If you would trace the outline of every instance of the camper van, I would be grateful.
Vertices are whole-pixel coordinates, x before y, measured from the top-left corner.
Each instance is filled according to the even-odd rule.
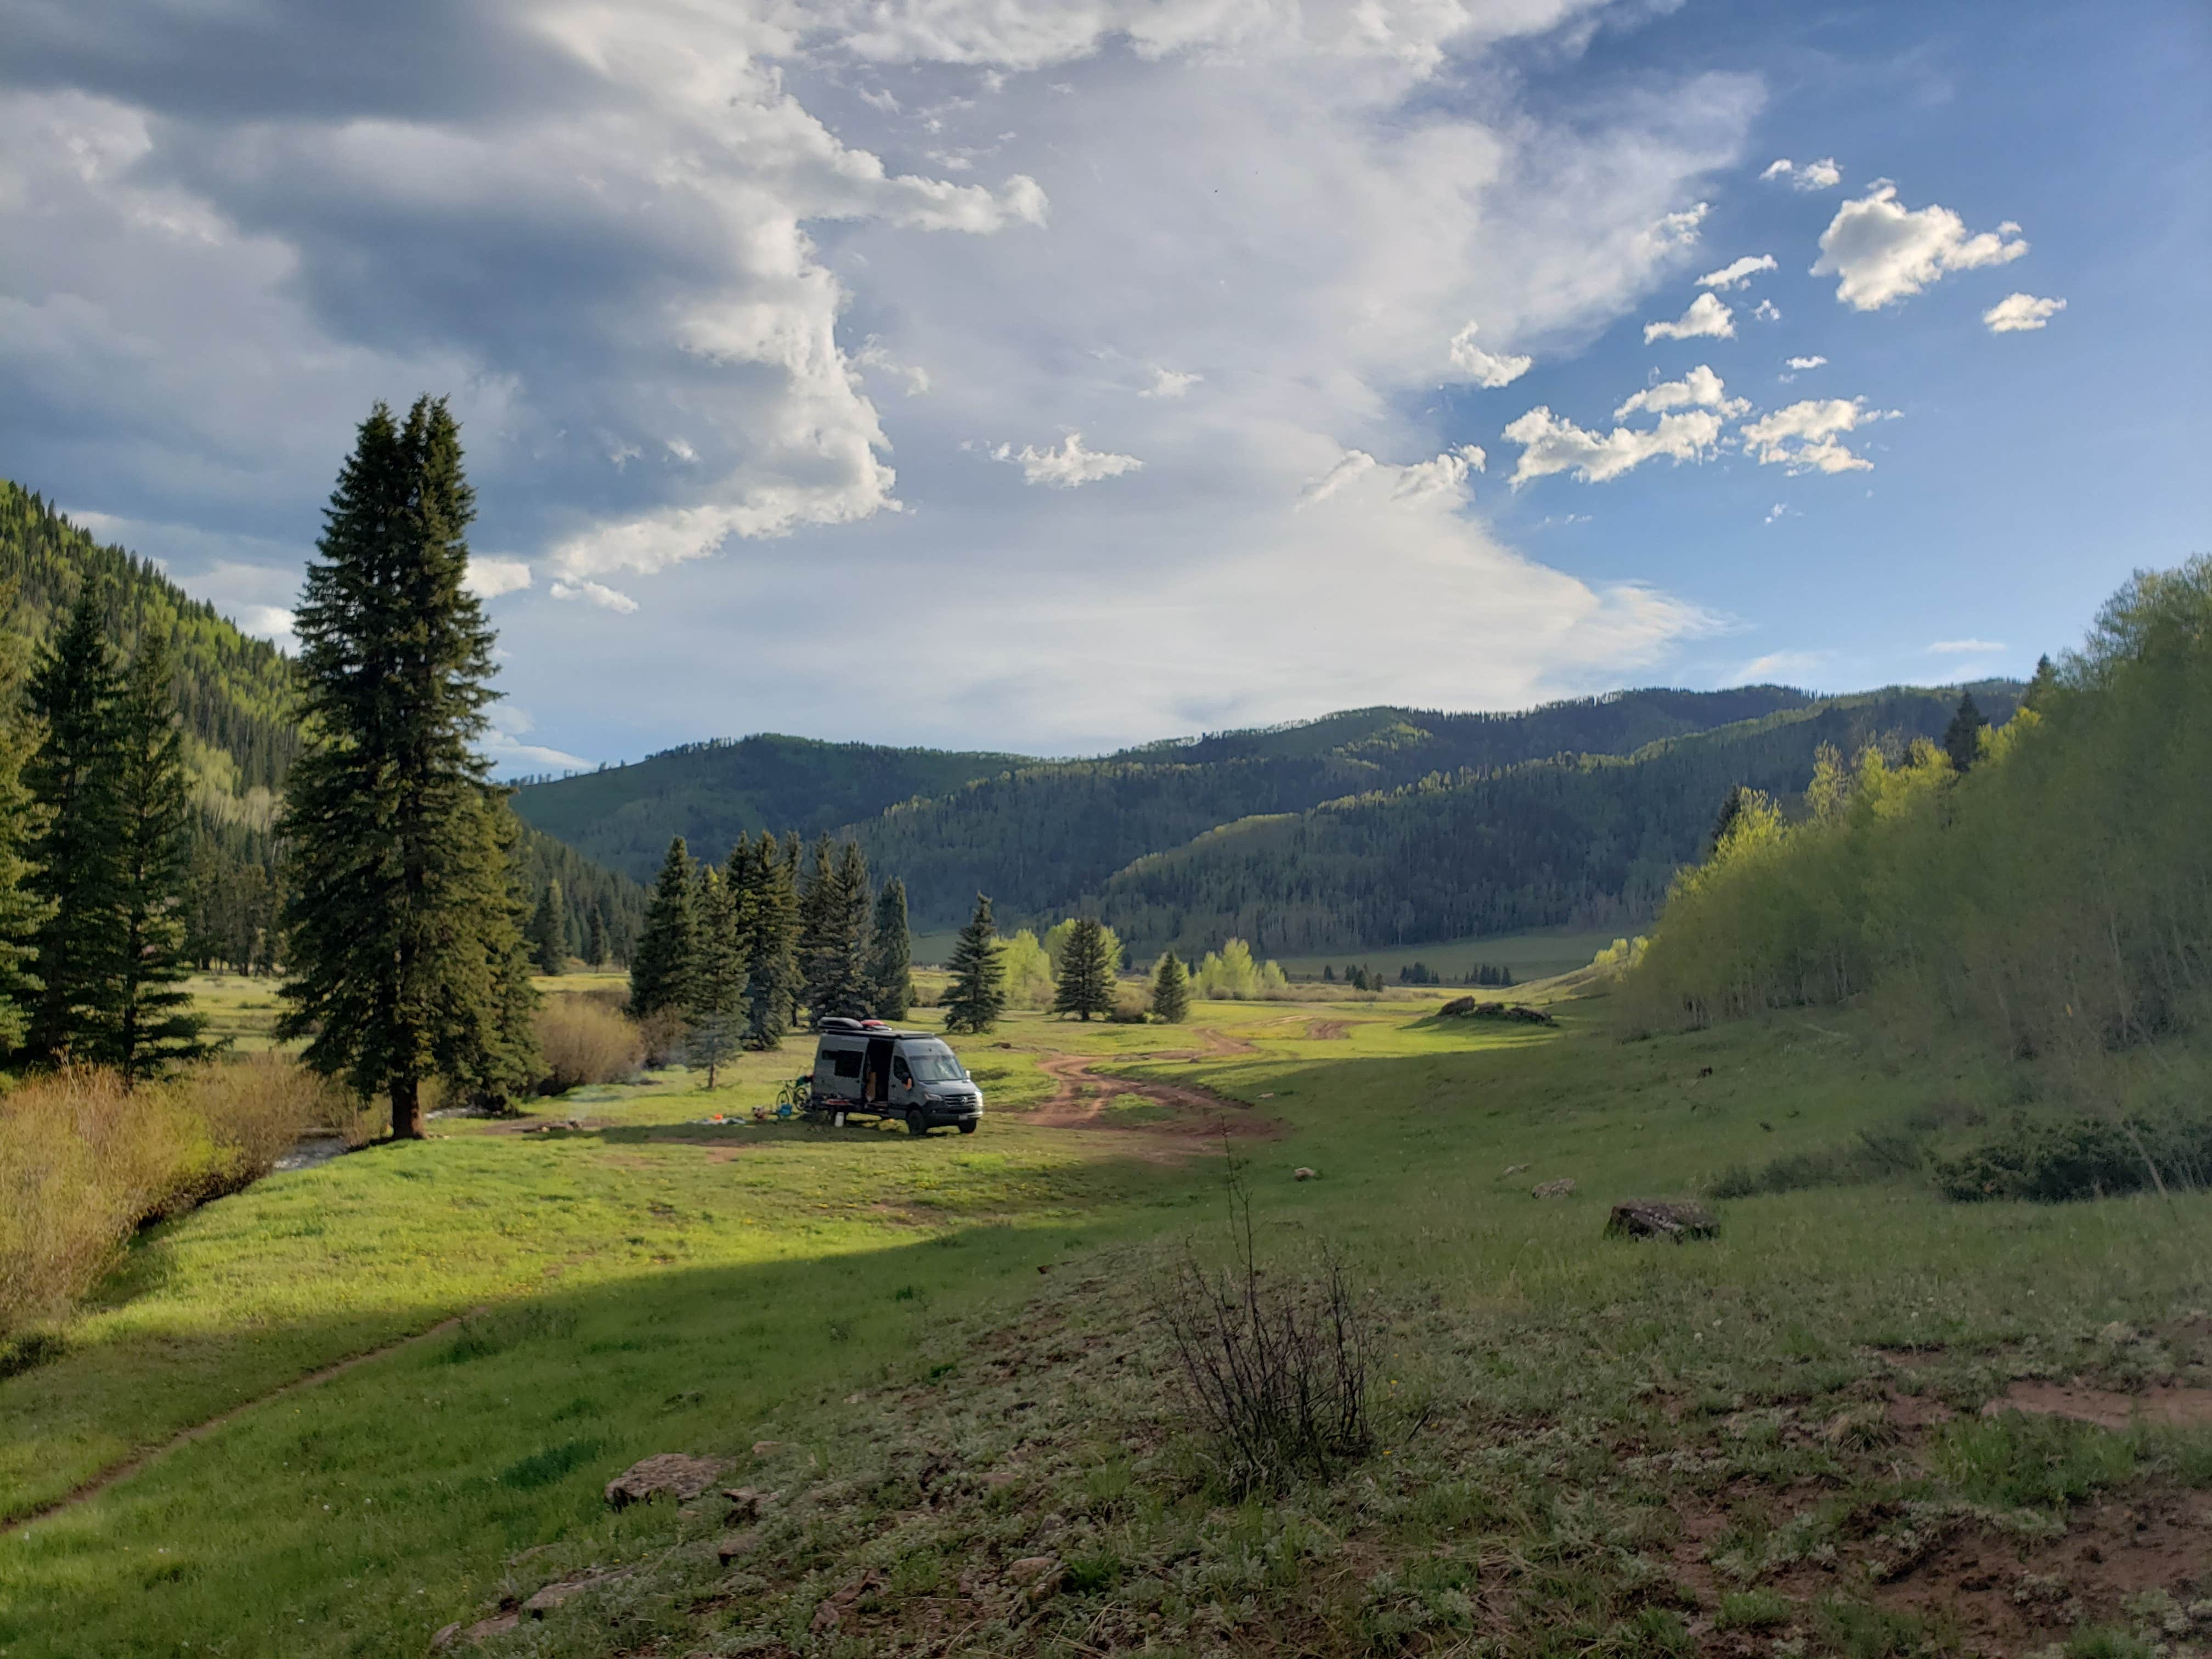
[[[983,1112],[982,1092],[940,1036],[930,1032],[896,1030],[880,1021],[830,1018],[819,1022],[817,1054],[811,1079],[811,1111],[903,1119],[910,1133],[921,1136],[935,1127],[956,1126],[963,1134],[975,1133]]]

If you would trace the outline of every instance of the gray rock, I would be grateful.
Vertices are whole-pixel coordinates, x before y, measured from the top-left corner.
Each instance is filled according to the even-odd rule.
[[[1679,1243],[1686,1240],[1711,1238],[1717,1232],[1717,1222],[1709,1211],[1696,1203],[1637,1199],[1613,1206],[1604,1231],[1607,1237],[1666,1237]]]
[[[720,1461],[670,1452],[645,1458],[606,1485],[603,1496],[609,1505],[619,1509],[659,1496],[669,1496],[682,1503],[697,1498],[711,1486],[725,1465]]]

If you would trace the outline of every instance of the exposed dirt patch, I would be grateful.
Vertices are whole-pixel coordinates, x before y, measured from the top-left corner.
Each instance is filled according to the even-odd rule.
[[[1260,1052],[1256,1045],[1244,1039],[1231,1036],[1218,1030],[1210,1028],[1191,1028],[1189,1034],[1203,1045],[1198,1051],[1167,1051],[1152,1057],[1165,1059],[1182,1058],[1194,1060],[1205,1058],[1255,1054]]]
[[[1309,1022],[1305,1034],[1309,1040],[1322,1041],[1344,1039],[1347,1037],[1349,1023],[1343,1020],[1317,1020]]]
[[[2160,1384],[2139,1395],[2060,1384],[2042,1381],[2019,1381],[2010,1385],[2003,1395],[1984,1405],[1983,1416],[1995,1416],[2007,1410],[2067,1418],[2110,1430],[2124,1430],[2138,1420],[2153,1425],[2197,1426],[2212,1424],[2212,1389]]]
[[[1055,1093],[1041,1106],[1024,1115],[1024,1121],[1044,1127],[1109,1129],[1179,1143],[1182,1150],[1193,1151],[1225,1133],[1242,1137],[1268,1136],[1280,1132],[1280,1126],[1255,1114],[1251,1108],[1200,1087],[1104,1075],[1096,1069],[1111,1058],[1040,1052],[1037,1064],[1055,1083]],[[1121,1118],[1112,1109],[1116,1102],[1139,1102],[1162,1109],[1163,1115],[1142,1119]]]
[[[1940,1425],[1954,1419],[1956,1414],[1949,1406],[1932,1394],[1906,1394],[1893,1388],[1886,1390],[1886,1413],[1890,1423],[1900,1430],[1910,1431]]]

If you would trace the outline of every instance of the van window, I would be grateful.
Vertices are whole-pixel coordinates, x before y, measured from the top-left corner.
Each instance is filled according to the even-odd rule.
[[[902,1085],[911,1084],[913,1080],[911,1073],[905,1060],[902,1057],[896,1057],[893,1061],[893,1074],[897,1082]]]
[[[933,1039],[907,1045],[903,1050],[904,1056],[910,1060],[914,1074],[925,1083],[939,1083],[959,1080],[965,1075],[951,1050],[943,1042]]]
[[[842,1079],[854,1079],[860,1075],[862,1066],[862,1051],[856,1049],[842,1049],[831,1052],[834,1075]]]

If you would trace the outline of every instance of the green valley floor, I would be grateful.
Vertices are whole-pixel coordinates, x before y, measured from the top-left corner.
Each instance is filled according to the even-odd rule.
[[[1082,1024],[1026,1014],[957,1048],[988,1090],[992,1114],[977,1136],[708,1122],[766,1102],[807,1050],[748,1059],[711,1094],[680,1070],[552,1102],[519,1123],[439,1120],[436,1136],[281,1175],[146,1235],[52,1360],[0,1383],[0,1656],[421,1654],[605,1655],[806,1654],[2179,1655],[2212,1650],[2212,1201],[2197,1194],[2063,1205],[1948,1204],[1910,1175],[1718,1202],[1718,1237],[1680,1245],[1603,1237],[1613,1201],[1705,1192],[1723,1170],[1826,1151],[1905,1125],[1940,1143],[1996,1120],[2020,1079],[1902,1054],[1868,1016],[1828,1012],[1624,1045],[1606,1031],[1601,1001],[1559,1003],[1555,1028],[1435,1018],[1435,1001],[1378,1003],[1200,1004],[1184,1027]],[[1182,1258],[1220,1259],[1231,1167],[1250,1194],[1260,1258],[1285,1283],[1336,1253],[1377,1332],[1376,1437],[1365,1455],[1286,1489],[1238,1491],[1182,1416],[1177,1358],[1158,1314]],[[720,1478],[697,1499],[608,1507],[601,1488],[639,1459],[670,1451],[715,1460]]]

